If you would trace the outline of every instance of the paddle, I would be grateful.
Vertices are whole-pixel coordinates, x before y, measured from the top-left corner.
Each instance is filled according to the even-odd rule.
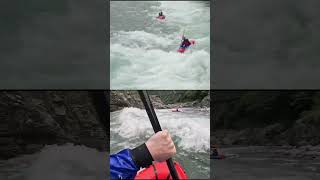
[[[184,37],[185,29],[183,29],[182,38]]]
[[[143,103],[145,107],[146,111],[151,123],[155,133],[159,132],[157,131],[162,131],[161,127],[158,120],[152,104],[152,103],[148,94],[147,91],[143,90],[138,90],[138,92]],[[170,158],[166,161],[171,175],[174,180],[178,180],[179,178],[173,162],[172,158]]]

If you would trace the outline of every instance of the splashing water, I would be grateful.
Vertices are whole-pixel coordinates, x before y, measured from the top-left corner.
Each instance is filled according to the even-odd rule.
[[[41,150],[41,152],[30,155],[23,155],[19,157],[10,159],[6,161],[0,161],[0,179],[19,180],[67,180],[85,180],[104,179],[108,176],[107,172],[108,164],[108,154],[105,152],[98,152],[97,150],[82,146],[76,146],[69,144],[60,146],[54,145],[47,146]]]
[[[208,3],[202,2],[181,1],[171,2],[167,1],[155,2],[141,1],[129,2],[121,2],[111,1],[110,36],[110,53],[111,65],[110,69],[111,75],[111,89],[205,89],[209,89],[210,77],[210,8]],[[187,38],[196,40],[196,45],[191,47],[183,54],[177,52],[183,32]],[[155,17],[161,9],[167,18],[163,21],[157,21]]]
[[[175,143],[177,150],[177,155],[173,158],[180,162],[186,170],[187,173],[190,178],[209,178],[210,166],[209,152],[210,150],[210,124],[209,111],[200,111],[200,109],[182,108],[183,112],[172,112],[168,109],[155,110],[163,130],[167,129],[170,133]],[[133,148],[145,142],[154,133],[152,127],[145,110],[136,108],[125,108],[125,109],[111,113],[110,136],[110,146],[111,154],[125,148]]]

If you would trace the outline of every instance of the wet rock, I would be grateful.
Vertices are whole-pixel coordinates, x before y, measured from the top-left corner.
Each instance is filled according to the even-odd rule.
[[[111,98],[110,107],[110,111],[116,111],[126,107],[134,107],[138,108],[143,109],[144,107],[142,103],[139,95],[137,91],[111,91]],[[153,104],[154,108],[159,109],[167,108],[167,107],[158,96],[154,95],[150,95],[150,98]]]
[[[203,98],[199,105],[201,107],[210,107],[210,95],[208,95],[204,98]]]
[[[63,98],[58,95],[54,94],[52,100],[54,101],[52,102],[59,103],[63,102]]]
[[[4,145],[6,146],[2,145],[0,147],[0,159],[6,159],[14,157],[20,154],[22,150],[20,149],[22,148],[18,146],[18,145],[14,143],[12,143],[8,144]]]
[[[102,150],[106,150],[107,144],[107,137],[101,125],[98,121],[98,117],[89,96],[87,92],[83,91],[23,91],[11,91],[9,92],[0,92],[0,124],[0,159],[4,159],[14,157],[20,154],[26,154],[35,152],[39,150],[46,144],[63,144],[69,142],[88,146]]]
[[[24,149],[24,153],[27,154],[31,154],[39,151],[45,146],[41,144],[29,144],[21,148],[23,148]]]
[[[142,109],[144,108],[139,95],[137,91],[111,91],[110,112],[120,110],[125,107],[134,107]],[[173,103],[175,104],[169,103],[164,103],[160,97],[159,95],[150,95],[150,98],[153,104],[154,108],[159,109],[164,109],[190,107],[206,107],[210,107],[210,96],[208,95],[203,99],[200,102],[196,100],[197,101],[191,101],[180,103]]]
[[[0,137],[0,145],[5,145],[13,143],[15,140],[13,137]]]
[[[142,108],[143,106],[143,105],[137,92],[131,91],[111,91],[110,98],[111,96],[110,103],[110,111],[115,111],[120,110],[125,107],[133,107]]]
[[[66,114],[66,107],[62,105],[58,106],[54,106],[54,110],[55,114],[61,116],[65,116]]]

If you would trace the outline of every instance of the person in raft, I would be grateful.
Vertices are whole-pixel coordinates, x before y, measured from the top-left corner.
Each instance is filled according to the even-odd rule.
[[[163,16],[163,12],[161,12],[163,11],[159,12],[159,17]]]
[[[180,46],[182,48],[186,48],[190,46],[191,44],[191,42],[184,36],[182,36],[182,42]]]
[[[144,168],[150,166],[154,160],[155,161],[161,162],[173,157],[176,153],[176,149],[174,144],[168,131],[164,130],[158,132],[148,139],[147,142],[133,149],[125,149],[115,154],[110,155],[110,173],[111,179],[133,179],[136,175],[140,168]]]

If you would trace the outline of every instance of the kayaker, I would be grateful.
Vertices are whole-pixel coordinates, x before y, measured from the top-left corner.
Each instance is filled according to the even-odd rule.
[[[191,42],[184,36],[182,36],[182,42],[180,46],[182,48],[186,48],[191,45]]]
[[[212,148],[214,149],[211,149],[211,154],[209,154],[213,157],[214,156],[219,156],[218,152],[216,148]]]
[[[159,17],[163,16],[163,12],[161,10],[159,13]]]
[[[224,155],[219,153],[217,146],[213,145],[210,149],[210,159],[223,159],[226,157]]]
[[[110,173],[111,179],[133,179],[138,171],[142,168],[148,167],[154,161],[162,162],[170,158],[176,154],[176,149],[174,144],[168,131],[164,130],[158,132],[149,138],[147,142],[133,149],[125,149],[115,154],[110,155]]]

